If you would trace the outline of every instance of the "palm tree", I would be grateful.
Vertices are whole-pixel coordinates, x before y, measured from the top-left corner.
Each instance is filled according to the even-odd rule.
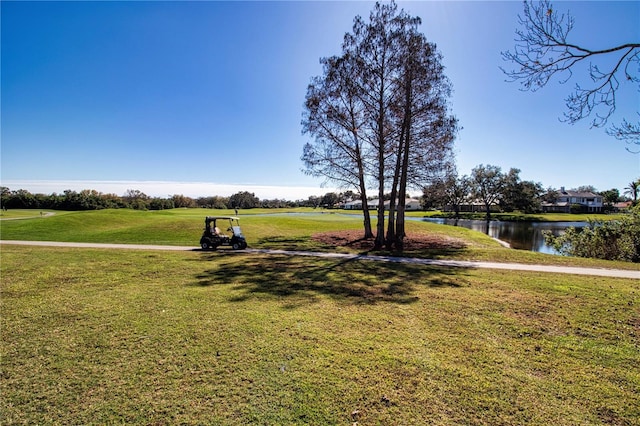
[[[628,186],[624,188],[624,194],[627,195],[631,196],[633,199],[634,205],[637,201],[638,196],[638,192],[640,191],[640,179],[637,180],[632,182],[628,185]]]

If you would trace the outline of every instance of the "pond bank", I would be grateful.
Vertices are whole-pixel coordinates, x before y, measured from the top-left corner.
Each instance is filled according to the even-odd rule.
[[[550,232],[555,235],[559,235],[565,231],[569,227],[581,228],[589,224],[586,222],[559,222],[503,221],[494,221],[459,219],[460,220],[426,217],[421,219],[422,221],[452,226],[458,226],[484,233],[495,239],[508,244],[511,248],[549,254],[558,254],[554,249],[546,244],[544,236],[544,232]]]

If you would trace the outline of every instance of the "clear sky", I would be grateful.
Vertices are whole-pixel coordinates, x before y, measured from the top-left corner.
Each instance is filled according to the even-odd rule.
[[[17,2],[1,1],[1,184],[10,188],[48,193],[90,188],[122,195],[126,189],[138,189],[154,197],[181,194],[192,196],[225,195],[246,189],[261,198],[297,199],[331,190],[319,187],[322,181],[302,174],[300,156],[307,137],[300,133],[305,90],[312,76],[321,75],[320,58],[340,54],[343,34],[351,30],[354,16],[369,17],[373,2],[315,2],[291,1],[269,2],[155,2]],[[536,93],[521,92],[517,83],[505,83],[500,52],[513,48],[518,14],[523,13],[521,1],[416,1],[397,3],[409,13],[422,17],[421,31],[438,46],[454,88],[452,110],[462,125],[455,147],[459,174],[467,174],[480,163],[521,169],[521,178],[557,188],[593,185],[599,190],[622,189],[640,176],[640,155],[627,152],[626,145],[606,135],[602,129],[590,129],[588,122],[571,125],[558,121],[565,110],[564,100],[574,85],[553,83]],[[576,22],[573,34],[583,44],[600,48],[640,39],[640,2],[562,2],[555,2],[557,10],[569,10]],[[621,83],[616,121],[625,116],[634,122],[640,101],[637,85]]]

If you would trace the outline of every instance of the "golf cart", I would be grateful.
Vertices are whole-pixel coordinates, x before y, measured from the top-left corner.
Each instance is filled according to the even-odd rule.
[[[234,216],[207,216],[205,219],[205,228],[202,236],[200,240],[200,245],[202,249],[215,249],[219,246],[225,245],[230,246],[235,250],[243,249],[247,247],[247,243],[241,231],[239,224],[239,218]],[[231,236],[223,234],[218,226],[226,226],[227,222],[229,227],[225,230],[233,232]]]

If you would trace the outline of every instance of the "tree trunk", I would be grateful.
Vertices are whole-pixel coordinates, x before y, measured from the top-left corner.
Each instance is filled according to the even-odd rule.
[[[398,199],[396,217],[395,248],[399,251],[403,251],[404,247],[404,237],[406,236],[405,229],[405,220],[406,198],[406,191],[408,167],[406,163],[408,162],[408,156],[406,152],[403,159],[402,173],[400,181],[400,185],[398,193]],[[409,150],[407,145],[405,151]]]
[[[374,245],[374,249],[381,249],[384,244],[385,218],[384,197],[384,187],[381,183],[378,198],[379,196],[377,210],[378,208],[377,217],[377,228],[375,241]],[[384,178],[383,172],[380,176],[380,180]]]
[[[412,103],[412,84],[413,74],[410,67],[406,74],[405,95],[405,109],[404,113],[402,134],[404,135],[404,140],[402,140],[398,158],[400,166],[400,179],[398,191],[398,202],[397,207],[395,241],[396,250],[403,251],[404,247],[405,226],[406,191],[408,178],[409,160],[409,151],[411,144]]]
[[[409,149],[410,125],[406,129],[406,137],[403,157],[402,162],[402,169],[400,177],[400,182],[398,194],[398,199],[396,219],[396,232],[395,234],[396,240],[395,244],[398,251],[403,251],[404,247],[405,227],[406,190],[408,175]],[[410,111],[408,121],[410,122]]]
[[[373,238],[374,235],[372,230],[371,223],[370,211],[369,210],[367,201],[365,196],[365,198],[361,201],[363,202],[362,207],[363,205],[363,217],[364,233],[363,238],[366,239]]]
[[[367,197],[366,194],[366,190],[361,183],[361,193],[360,191],[361,197],[362,207],[363,211],[364,239],[372,238],[374,236],[372,231],[370,214],[369,210]]]
[[[402,157],[401,152],[401,148],[403,144],[402,140],[404,136],[402,133],[398,145],[398,151],[396,160],[396,164],[391,191],[391,195],[388,218],[388,222],[386,240],[386,246],[388,250],[392,249],[396,241],[395,224],[397,190],[400,171],[400,162]]]
[[[380,86],[378,89],[377,98],[378,107],[377,114],[377,133],[376,138],[378,159],[378,171],[377,175],[378,183],[378,216],[376,236],[374,245],[374,249],[381,249],[384,244],[384,237],[385,225],[384,220],[385,216],[384,201],[385,162],[386,146],[385,123],[386,115],[385,90],[386,92],[385,78],[388,72],[385,60],[383,55],[380,76]]]
[[[373,238],[373,233],[371,225],[371,219],[368,204],[366,189],[365,175],[363,162],[360,149],[358,143],[355,148],[356,153],[358,169],[359,189],[362,204],[363,212],[364,239]],[[354,136],[357,137],[357,134]]]
[[[395,246],[396,250],[402,252],[404,248],[405,227],[405,201],[404,197],[400,197],[398,203],[396,225],[396,237]]]
[[[391,193],[390,205],[389,206],[387,231],[385,245],[388,250],[392,249],[396,239],[395,232],[395,209],[396,211],[395,201],[397,194],[395,177]]]

